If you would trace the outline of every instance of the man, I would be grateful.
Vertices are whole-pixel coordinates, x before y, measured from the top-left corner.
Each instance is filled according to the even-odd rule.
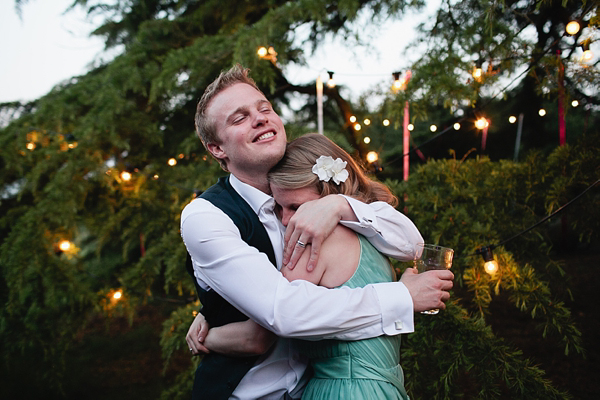
[[[308,242],[312,245],[308,270],[316,264],[321,244],[339,222],[367,237],[382,252],[398,259],[413,260],[414,244],[424,241],[413,223],[390,206],[377,203],[366,205],[347,197],[334,195],[303,204],[289,223],[284,238],[282,227],[274,213],[266,174],[281,158],[285,152],[286,136],[283,123],[243,68],[237,66],[223,73],[207,88],[198,105],[196,117],[196,130],[206,148],[231,175],[221,180],[183,210],[181,220],[182,237],[191,256],[194,276],[200,289],[204,315],[211,327],[241,321],[247,316],[282,338],[294,337],[316,340],[326,338],[351,340],[413,332],[413,312],[445,307],[453,277],[450,270],[419,274],[412,270],[404,274],[400,282],[371,285],[361,289],[327,289],[302,281],[288,282],[273,266],[292,268]],[[213,353],[205,356],[196,374],[194,398],[280,399],[301,397],[306,362],[296,356],[287,340],[279,339],[271,350],[259,358],[230,358]],[[187,339],[191,351],[205,350],[196,332],[189,332]]]

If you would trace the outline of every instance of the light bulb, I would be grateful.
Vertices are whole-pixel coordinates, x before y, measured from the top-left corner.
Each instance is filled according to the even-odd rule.
[[[122,171],[120,175],[121,179],[126,182],[131,180],[132,176],[130,175],[132,174],[127,171]]]
[[[475,123],[476,128],[481,130],[488,126],[489,125],[488,121],[484,118],[479,118]]]
[[[430,127],[430,131],[432,132],[436,132],[437,130],[437,126],[433,124]]]
[[[178,163],[177,162],[175,158],[170,158],[167,163],[168,163],[169,166],[174,166]]]
[[[460,122],[459,124],[458,122],[453,125],[453,126],[455,130],[460,130],[461,127]]]
[[[570,21],[566,26],[565,31],[570,35],[574,35],[578,33],[580,29],[580,24],[576,21]]]
[[[115,300],[119,300],[122,296],[122,292],[123,291],[120,290],[116,291],[113,295],[113,297]]]
[[[573,100],[571,104],[572,106],[573,107],[577,107],[579,104],[578,100]]]
[[[582,57],[583,61],[588,62],[592,60],[593,58],[593,53],[590,49],[584,51]]]
[[[371,140],[370,137],[367,136],[366,138],[365,136],[363,140],[365,144],[369,144]]]
[[[514,124],[516,122],[517,118],[514,116],[510,116],[509,119],[509,123]]]
[[[59,244],[59,248],[61,251],[66,252],[70,250],[72,245],[70,241],[66,240],[62,240]]]
[[[409,131],[413,131],[414,130],[414,126],[413,124],[409,124],[408,123],[407,128]]]
[[[365,120],[363,121],[365,125],[370,125],[371,122],[370,119],[366,118],[367,119],[363,119]]]
[[[384,119],[382,122],[382,123],[384,126],[388,126],[390,125],[390,121],[388,119]]]
[[[498,264],[496,260],[492,260],[485,262],[484,267],[485,271],[489,274],[492,275],[496,273],[498,269]]]
[[[378,160],[378,156],[377,152],[373,151],[369,151],[371,152],[368,152],[366,157],[368,162],[371,163],[372,163]]]
[[[356,131],[360,131],[361,129],[361,125],[358,123],[357,122],[354,126],[354,128]]]
[[[546,115],[546,110],[542,108],[542,110],[541,108],[538,112],[539,115],[543,117],[544,116]]]
[[[335,80],[333,78],[333,74],[335,74],[331,71],[328,71],[329,78],[327,84],[328,87],[330,88],[334,88],[335,86]]]
[[[349,121],[352,123],[356,122],[357,118],[356,120],[356,116],[353,115],[349,117]]]
[[[262,46],[257,51],[258,56],[261,58],[265,57],[266,56],[268,51],[266,47]]]

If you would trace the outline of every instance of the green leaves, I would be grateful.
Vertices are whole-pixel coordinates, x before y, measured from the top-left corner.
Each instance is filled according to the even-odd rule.
[[[561,344],[564,354],[583,353],[581,333],[575,325],[563,297],[568,294],[568,277],[551,250],[552,225],[546,224],[531,232],[516,236],[574,197],[589,185],[596,181],[600,166],[597,134],[595,142],[590,136],[575,145],[558,148],[545,159],[534,152],[522,164],[507,161],[493,162],[483,157],[460,162],[455,160],[434,160],[418,167],[406,182],[392,184],[399,199],[405,199],[408,215],[420,229],[426,242],[455,248],[455,257],[452,269],[455,275],[455,287],[449,309],[434,318],[417,316],[418,333],[409,336],[403,347],[403,366],[407,375],[407,386],[414,396],[426,398],[457,398],[457,394],[467,391],[477,398],[568,398],[567,394],[557,391],[543,376],[543,372],[493,334],[486,322],[494,318],[492,303],[499,302],[498,307],[512,306],[533,320],[539,328],[540,340]],[[573,204],[577,208],[586,208],[586,215],[570,208],[568,221],[572,229],[591,229],[600,217],[597,210],[592,210],[595,195],[590,195]],[[474,251],[483,246],[498,244],[515,236],[516,238],[493,250],[500,269],[490,276],[483,270],[483,261]],[[580,158],[587,159],[584,167]]]

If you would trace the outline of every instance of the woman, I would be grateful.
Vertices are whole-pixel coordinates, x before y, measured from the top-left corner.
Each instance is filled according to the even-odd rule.
[[[300,204],[331,194],[341,194],[353,197],[367,203],[383,201],[396,206],[397,200],[385,185],[369,179],[349,154],[323,135],[309,133],[289,143],[284,157],[270,172],[268,178],[279,216],[285,226]],[[315,374],[304,391],[303,399],[371,399],[375,398],[396,399],[408,399],[404,386],[403,372],[399,364],[400,346],[400,335],[379,337],[352,342],[335,340],[309,341],[296,340],[299,350],[309,358]],[[394,281],[395,277],[388,260],[371,245],[366,238],[339,224],[323,244],[316,268],[308,273],[305,267],[311,252],[306,250],[294,270],[285,268],[281,271],[289,280],[304,279],[316,284],[332,288],[343,286],[361,287],[371,283]],[[240,356],[250,350],[258,352],[265,351],[275,340],[274,336],[250,320],[210,330],[205,340],[205,346],[212,351],[221,351],[226,348],[230,354],[238,348]]]

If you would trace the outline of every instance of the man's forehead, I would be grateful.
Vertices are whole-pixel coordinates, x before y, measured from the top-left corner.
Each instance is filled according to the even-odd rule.
[[[237,83],[225,89],[215,96],[209,104],[207,109],[210,111],[220,112],[227,112],[246,106],[250,106],[262,102],[268,102],[265,96],[259,91],[250,85],[245,83]]]

